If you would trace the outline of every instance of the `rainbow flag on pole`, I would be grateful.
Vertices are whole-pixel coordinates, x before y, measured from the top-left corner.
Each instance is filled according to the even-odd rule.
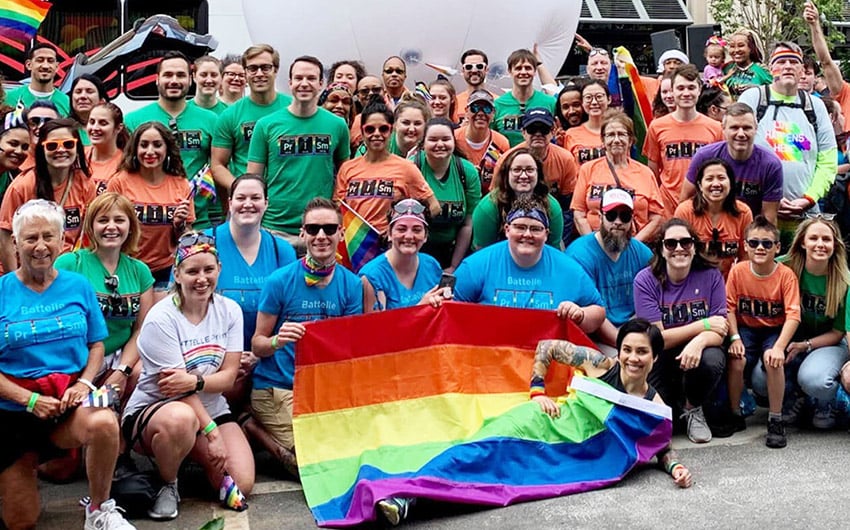
[[[348,527],[376,519],[375,503],[382,499],[396,496],[495,506],[592,490],[614,484],[638,464],[647,462],[670,442],[672,426],[670,408],[619,393],[598,380],[576,378],[562,403],[560,419],[549,418],[528,396],[534,349],[541,338],[566,338],[580,344],[592,344],[573,323],[558,319],[553,311],[525,310],[446,302],[440,309],[424,306],[309,323],[307,332],[297,345],[294,385],[294,430],[300,475],[307,502],[319,526]],[[551,397],[563,395],[572,377],[572,369],[553,362],[547,375],[546,390]]]
[[[209,164],[205,164],[191,180],[192,196],[204,198],[210,201],[216,201],[217,199],[215,183],[211,172],[211,168]]]
[[[0,0],[0,36],[21,42],[28,41],[34,37],[39,27],[45,18],[52,4],[43,0]]]
[[[380,233],[343,201],[339,203],[343,216],[344,238],[340,240],[337,251],[339,263],[356,273],[369,261],[380,254]]]
[[[623,63],[631,88],[631,93],[626,96],[622,96],[624,101],[631,100],[633,104],[632,108],[626,109],[634,123],[636,139],[634,147],[634,154],[637,160],[645,164],[647,160],[643,148],[648,130],[653,118],[652,103],[633,59],[629,51],[625,47],[621,46],[613,49],[615,59]],[[612,71],[617,70],[613,66]]]

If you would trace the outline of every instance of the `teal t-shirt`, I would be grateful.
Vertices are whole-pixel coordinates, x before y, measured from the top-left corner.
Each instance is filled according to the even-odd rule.
[[[108,335],[104,341],[105,354],[107,357],[124,347],[131,335],[140,309],[141,294],[153,287],[154,279],[146,264],[136,259],[121,254],[115,274],[118,278],[118,293],[121,297],[121,302],[113,301],[110,297],[112,291],[106,287],[105,280],[111,276],[103,266],[96,254],[87,249],[83,249],[70,253],[62,254],[55,262],[55,268],[76,272],[84,276],[94,288],[98,304],[106,322]]]
[[[60,91],[55,89],[49,97],[38,97],[29,90],[29,85],[23,85],[6,93],[5,104],[14,107],[18,101],[22,101],[24,105],[28,108],[37,100],[44,99],[49,99],[56,107],[62,117],[67,117],[70,115],[71,107],[70,99],[67,95]]]
[[[555,98],[539,91],[535,90],[529,100],[524,104],[520,104],[510,91],[495,99],[495,116],[490,127],[502,134],[509,140],[511,148],[524,141],[521,131],[521,119],[524,112],[529,109],[537,107],[543,107],[554,113],[555,103]]]
[[[235,177],[246,173],[251,138],[256,122],[263,117],[287,107],[291,101],[291,97],[278,93],[276,98],[270,105],[260,105],[252,101],[250,97],[243,97],[236,102],[219,115],[212,142],[212,147],[231,149],[231,160],[228,168]]]
[[[481,187],[478,172],[474,165],[467,160],[453,156],[447,173],[442,180],[436,178],[426,160],[425,154],[421,152],[416,155],[417,165],[441,206],[441,212],[436,216],[432,216],[428,237],[430,242],[440,244],[450,243],[454,241],[467,216],[472,214],[481,199]],[[460,161],[461,169],[464,173],[465,179],[461,179],[456,161]]]
[[[213,132],[217,121],[217,115],[211,111],[187,104],[185,108],[176,118],[176,126],[180,134],[178,140],[182,159],[186,172],[186,178],[190,180],[210,161],[210,150]],[[168,128],[172,118],[158,103],[156,102],[128,114],[125,119],[125,124],[131,132],[143,123],[150,121],[160,122]],[[196,220],[192,227],[199,229],[205,229],[211,226],[211,210],[217,210],[216,218],[220,218],[220,206],[218,201],[214,202],[204,196],[195,196],[194,201]]]
[[[504,221],[501,217],[495,199],[495,190],[481,199],[473,214],[473,236],[472,247],[474,251],[490,245],[505,238],[504,229]],[[563,231],[563,218],[562,209],[556,199],[549,193],[548,198],[549,207],[550,233],[546,243],[560,250]]]
[[[293,115],[287,107],[259,120],[254,127],[249,149],[249,161],[264,164],[268,189],[269,205],[263,219],[263,226],[269,229],[293,234],[297,233],[301,225],[301,216],[307,203],[315,197],[332,198],[336,169],[343,162],[348,160],[350,152],[348,127],[343,119],[322,108],[317,109],[316,113],[306,118]]]
[[[187,105],[202,109],[203,110],[207,110],[212,112],[219,116],[229,107],[227,104],[220,100],[217,100],[216,104],[213,107],[209,108],[200,107],[193,98],[187,101]]]

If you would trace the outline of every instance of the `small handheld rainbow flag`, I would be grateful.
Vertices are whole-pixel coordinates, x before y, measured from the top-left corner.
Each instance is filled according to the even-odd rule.
[[[340,240],[338,247],[338,262],[347,268],[356,273],[369,261],[380,254],[380,233],[343,201],[340,205],[343,217],[344,238]]]
[[[105,408],[110,407],[117,410],[120,405],[120,398],[117,387],[113,385],[105,385],[92,392],[79,404],[82,407]]]
[[[216,201],[217,199],[215,184],[212,175],[210,165],[206,163],[192,179],[191,183],[192,193],[192,197],[198,197],[205,198],[211,201]]]
[[[421,81],[416,81],[415,86],[414,93],[422,98],[426,103],[431,101],[432,97],[430,93],[426,84]]]
[[[21,42],[28,41],[34,37],[39,27],[45,18],[52,4],[43,0],[0,0],[0,36]]]

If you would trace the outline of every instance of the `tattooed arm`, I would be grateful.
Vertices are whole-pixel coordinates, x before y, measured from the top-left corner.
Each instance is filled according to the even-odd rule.
[[[594,376],[599,375],[610,368],[615,361],[606,357],[601,353],[591,348],[576,345],[568,341],[562,340],[544,340],[539,342],[536,350],[530,387],[530,396],[532,400],[538,403],[543,411],[555,419],[559,416],[559,406],[550,398],[545,395],[545,389],[544,380],[552,359],[567,365],[583,369],[589,375]]]
[[[671,443],[657,455],[659,467],[668,474],[670,475],[676,485],[681,488],[689,488],[692,484],[692,474],[685,466],[678,461],[678,456]]]

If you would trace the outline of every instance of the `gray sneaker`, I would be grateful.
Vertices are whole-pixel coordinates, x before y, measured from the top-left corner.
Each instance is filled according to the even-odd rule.
[[[836,424],[836,418],[834,410],[832,407],[830,402],[823,403],[818,401],[818,405],[812,419],[812,426],[818,429],[825,430],[833,429]]]
[[[176,483],[167,483],[159,491],[152,507],[148,512],[148,517],[154,520],[162,521],[175,519],[179,512],[178,507],[180,499]]]
[[[680,417],[687,420],[687,433],[689,440],[693,443],[706,443],[712,441],[712,434],[703,412],[702,407],[696,407],[689,410],[685,410]]]

